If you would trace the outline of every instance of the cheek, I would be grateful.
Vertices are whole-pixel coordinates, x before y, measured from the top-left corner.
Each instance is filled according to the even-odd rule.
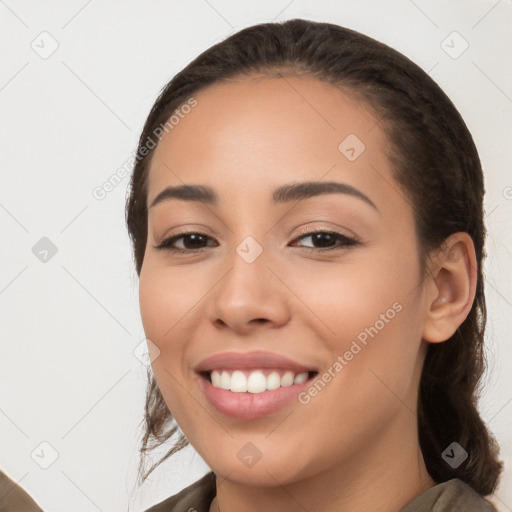
[[[206,290],[198,285],[198,275],[191,268],[179,267],[172,269],[164,266],[158,266],[150,261],[142,266],[139,282],[139,298],[141,317],[147,339],[151,339],[164,352],[167,346],[176,344],[183,336],[179,335],[180,331],[194,313],[195,306],[199,303]]]
[[[418,286],[420,275],[414,246],[409,248],[403,246],[376,252],[369,257],[354,258],[350,263],[335,270],[327,266],[315,272],[315,279],[311,279],[307,288],[304,283],[298,293],[317,317],[315,323],[326,327],[324,345],[330,354],[330,359],[315,389],[310,388],[302,403],[310,403],[315,413],[313,422],[332,421],[341,423],[348,432],[364,418],[368,421],[368,429],[373,425],[377,427],[384,417],[388,416],[410,398],[414,380],[418,375],[418,362],[421,339],[422,289]],[[353,421],[346,421],[349,416]]]
[[[166,280],[147,273],[141,272],[139,288],[139,297],[141,317],[146,338],[158,347],[158,355],[152,362],[152,370],[167,407],[175,419],[181,416],[180,413],[184,408],[180,393],[181,387],[179,383],[182,379],[179,368],[181,358],[176,326],[173,328],[183,314],[175,286],[169,286]]]
[[[139,284],[139,300],[141,317],[145,332],[147,337],[160,346],[164,334],[172,325],[173,318],[179,313],[177,309],[176,287],[166,286],[167,281],[163,275],[159,279],[156,274],[141,273]]]
[[[181,416],[180,410],[194,408],[194,401],[184,393],[184,382],[190,369],[186,358],[189,341],[194,335],[194,331],[205,316],[199,305],[208,288],[208,280],[192,269],[184,266],[173,268],[157,265],[148,258],[142,267],[139,282],[139,298],[141,318],[146,338],[152,341],[159,349],[159,356],[153,360],[152,367],[158,385],[169,408],[178,420]]]
[[[412,248],[402,248],[384,247],[376,251],[360,251],[341,263],[316,264],[309,269],[305,267],[293,278],[292,288],[303,301],[305,305],[303,318],[310,318],[325,334],[325,339],[333,351],[345,349],[346,343],[358,337],[364,340],[368,328],[375,327],[379,331],[389,330],[390,325],[402,322],[405,317],[411,315],[418,305],[418,291],[419,269],[416,263],[416,256]],[[407,309],[408,314],[397,314],[398,309],[403,310]]]
[[[343,405],[329,409],[332,417],[343,417],[349,410],[355,418],[368,416],[368,405],[376,401],[385,408],[399,405],[398,396],[406,400],[417,372],[418,354],[421,342],[421,290],[419,286],[420,271],[414,246],[390,247],[363,256],[362,252],[343,265],[325,265],[316,269],[313,278],[304,280],[304,272],[296,282],[297,295],[301,297],[314,315],[303,315],[311,319],[310,327],[323,334],[323,344],[331,358],[325,369],[330,372],[319,376],[326,384],[325,388],[319,382],[322,397],[315,399],[318,406],[337,402],[343,395]]]
[[[180,367],[186,338],[179,332],[184,322],[180,322],[185,316],[190,307],[183,287],[178,285],[174,279],[170,279],[169,273],[163,269],[158,271],[148,265],[142,268],[139,281],[139,298],[141,318],[146,338],[156,345],[159,351],[158,357],[153,360],[152,367],[154,375],[166,401],[171,397],[177,396],[174,389],[177,385],[175,379],[181,371]],[[172,406],[168,401],[168,407]],[[165,390],[171,389],[170,393]]]

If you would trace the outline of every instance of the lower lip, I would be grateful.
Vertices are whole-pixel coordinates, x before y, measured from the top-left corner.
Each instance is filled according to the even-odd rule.
[[[247,420],[256,419],[270,414],[279,410],[294,399],[296,399],[298,394],[310,385],[310,379],[300,384],[294,384],[290,386],[278,388],[274,390],[268,390],[261,393],[238,392],[233,392],[216,387],[211,384],[207,378],[201,375],[199,379],[202,388],[206,396],[216,409],[223,414],[227,416]]]

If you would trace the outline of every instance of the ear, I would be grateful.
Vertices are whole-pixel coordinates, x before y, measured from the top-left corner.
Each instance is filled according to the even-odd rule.
[[[429,342],[436,343],[449,339],[463,322],[471,309],[476,294],[477,274],[477,261],[473,241],[467,233],[461,232],[452,235],[446,239],[442,246],[430,260],[430,269],[426,279],[426,288],[425,318],[423,332],[423,339]]]

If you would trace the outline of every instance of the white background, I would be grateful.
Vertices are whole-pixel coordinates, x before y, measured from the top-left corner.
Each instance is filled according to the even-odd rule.
[[[91,194],[122,166],[135,149],[142,125],[159,91],[172,76],[203,50],[239,29],[256,23],[297,17],[336,23],[361,31],[398,49],[430,73],[453,100],[474,136],[485,169],[488,254],[485,268],[489,318],[487,337],[490,370],[481,405],[482,414],[499,439],[507,469],[495,498],[500,510],[512,511],[512,374],[511,222],[512,206],[511,140],[512,126],[512,2],[508,0],[361,0],[330,2],[260,0],[256,2],[226,0],[162,1],[0,1],[0,79],[2,179],[0,192],[1,252],[0,297],[1,315],[0,468],[29,491],[46,511],[139,511],[179,490],[204,474],[208,468],[190,448],[166,462],[139,491],[134,482],[145,389],[145,368],[131,352],[144,338],[138,307],[138,284],[124,221],[124,204],[128,177],[101,201]],[[441,43],[455,30],[470,44],[456,60],[446,53]],[[36,258],[31,249],[44,236],[56,245],[58,252],[45,263]],[[30,456],[35,448],[41,462],[50,461],[51,449],[38,446],[44,440],[58,452],[57,461],[44,470]],[[44,60],[30,45],[51,49],[52,37],[58,44],[57,50]],[[456,36],[447,42],[459,50],[463,41]]]

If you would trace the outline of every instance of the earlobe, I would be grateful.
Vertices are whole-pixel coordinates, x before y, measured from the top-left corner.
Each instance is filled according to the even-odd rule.
[[[431,269],[426,288],[425,317],[423,332],[423,339],[432,343],[437,343],[449,339],[463,322],[469,313],[475,297],[477,280],[477,264],[473,241],[467,233],[460,232],[452,235],[446,239],[444,243],[431,260]]]

